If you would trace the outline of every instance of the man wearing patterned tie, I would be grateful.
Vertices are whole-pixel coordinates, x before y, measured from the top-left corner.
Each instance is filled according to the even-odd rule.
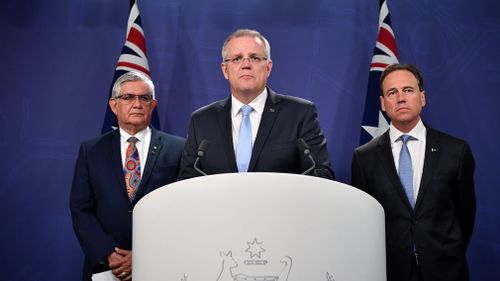
[[[213,174],[237,172],[278,172],[299,174],[311,167],[311,161],[296,148],[296,140],[302,138],[309,145],[312,156],[316,162],[316,167],[308,174],[333,179],[334,177],[326,145],[326,140],[319,125],[315,105],[309,101],[276,93],[267,86],[267,81],[272,69],[272,62],[269,42],[258,31],[245,29],[234,31],[225,41],[222,48],[222,72],[229,85],[231,95],[226,99],[212,103],[194,112],[191,117],[188,135],[181,163],[180,180],[201,175],[194,167],[198,148],[205,139],[209,144],[204,156],[199,161],[199,168],[207,174]]]
[[[117,79],[114,85],[109,105],[117,117],[119,128],[98,138],[82,143],[76,163],[70,198],[70,205],[74,230],[85,255],[83,274],[83,280],[90,280],[93,273],[109,270],[120,280],[131,280],[132,260],[132,210],[138,200],[155,189],[175,181],[178,171],[184,140],[178,137],[166,134],[150,127],[152,113],[157,103],[154,92],[154,85],[149,78],[138,72],[128,72]]]
[[[394,64],[386,68],[380,77],[381,107],[392,121],[388,131],[355,150],[352,163],[352,185],[372,195],[383,206],[385,213],[387,268],[387,280],[392,281],[422,280],[429,281],[454,281],[469,280],[469,276],[465,254],[473,230],[476,208],[473,173],[475,164],[469,145],[464,141],[433,129],[421,121],[420,114],[426,103],[422,77],[415,65]]]

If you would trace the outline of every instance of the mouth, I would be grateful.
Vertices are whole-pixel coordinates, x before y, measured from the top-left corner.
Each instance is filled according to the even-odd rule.
[[[246,75],[242,75],[241,74],[240,79],[247,80],[255,78],[251,75],[245,74]]]

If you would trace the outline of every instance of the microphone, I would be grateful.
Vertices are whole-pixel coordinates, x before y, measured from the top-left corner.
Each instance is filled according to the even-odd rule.
[[[194,169],[202,175],[206,176],[207,174],[202,170],[198,167],[198,165],[200,158],[202,158],[207,150],[208,149],[209,141],[205,139],[203,139],[200,144],[197,151],[197,155],[196,159],[194,163]]]
[[[308,174],[310,172],[316,167],[316,163],[311,155],[311,153],[308,145],[304,140],[303,138],[300,138],[296,140],[296,145],[300,152],[302,153],[309,158],[311,163],[312,163],[312,166],[302,173],[300,174],[304,175]]]

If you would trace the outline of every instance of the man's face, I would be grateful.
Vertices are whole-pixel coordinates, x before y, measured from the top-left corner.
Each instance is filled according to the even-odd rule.
[[[121,86],[120,95],[122,98],[110,99],[109,104],[112,110],[117,117],[119,127],[126,131],[129,134],[133,135],[150,125],[152,113],[157,104],[156,100],[152,100],[148,102],[142,101],[138,96],[150,95],[149,90],[150,90],[146,83],[142,81],[130,81],[124,82]],[[134,95],[134,97],[129,96],[128,100],[124,98],[128,95]]]
[[[221,65],[224,76],[229,82],[232,94],[236,97],[254,97],[262,92],[266,84],[272,68],[272,62],[269,58],[256,62],[250,58],[266,58],[265,45],[259,38],[245,36],[231,39],[226,46],[227,55],[225,59],[228,61],[222,63]],[[231,60],[238,57],[244,59],[237,64]]]
[[[419,122],[422,109],[425,105],[425,93],[419,89],[417,78],[410,72],[406,70],[397,70],[387,75],[382,84],[383,94],[380,98],[382,111],[386,112],[395,127],[404,132],[408,132],[410,130]]]

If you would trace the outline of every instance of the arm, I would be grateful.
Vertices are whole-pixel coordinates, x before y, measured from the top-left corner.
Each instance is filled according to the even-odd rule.
[[[459,221],[465,245],[467,246],[472,235],[474,225],[476,209],[476,203],[474,183],[474,174],[475,162],[469,145],[465,144],[464,148],[463,148],[458,171],[457,176],[457,196],[456,209],[457,217]]]
[[[180,164],[180,170],[178,175],[177,180],[181,180],[196,177],[201,175],[194,169],[194,162],[195,162],[198,145],[196,138],[194,124],[193,116],[190,122],[187,139],[184,147]]]
[[[94,267],[101,261],[105,260],[112,251],[116,245],[114,239],[107,234],[102,228],[99,222],[95,211],[96,201],[92,192],[91,179],[89,174],[87,158],[87,151],[85,145],[80,146],[79,154],[76,163],[70,196],[70,207],[72,218],[74,231],[87,258]]]
[[[311,104],[306,112],[300,132],[300,137],[303,138],[310,148],[311,155],[316,162],[316,168],[309,174],[316,176],[334,180],[335,176],[331,166],[329,154],[327,148],[327,142],[318,121],[316,108],[314,104]],[[301,161],[302,170],[306,170],[308,167],[303,164],[306,161]]]
[[[351,184],[354,188],[355,187],[364,191],[366,191],[366,185],[363,170],[360,164],[358,152],[356,149],[353,154],[353,156],[351,168]]]

